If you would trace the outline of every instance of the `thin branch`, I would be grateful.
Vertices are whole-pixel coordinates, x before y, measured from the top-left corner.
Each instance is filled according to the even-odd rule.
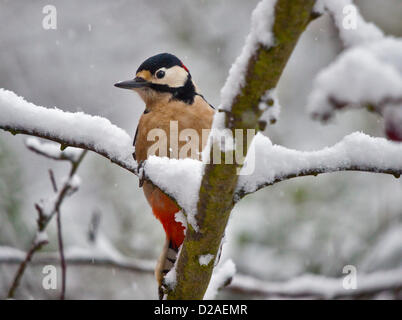
[[[359,132],[355,132],[346,136],[339,142],[332,146],[315,151],[304,151],[292,149],[273,144],[269,138],[261,134],[254,136],[253,147],[246,159],[246,163],[251,161],[253,170],[247,170],[248,165],[246,165],[247,174],[240,174],[235,192],[234,201],[237,202],[246,195],[279,182],[302,176],[315,176],[325,173],[348,171],[388,174],[398,179],[402,173],[402,144],[389,141],[383,138],[373,137]],[[199,188],[203,166],[202,162],[194,159],[186,159],[185,165],[179,160],[174,160],[155,158],[147,161],[144,167],[144,175],[147,180],[158,180],[158,187],[173,198],[176,197],[180,206],[187,212],[190,205],[186,202],[187,198],[181,195],[194,194]],[[171,172],[181,177],[181,183],[171,184],[172,174],[161,175],[160,172]],[[219,198],[223,191],[218,194]]]
[[[60,257],[60,261],[62,273],[62,284],[60,296],[60,299],[63,300],[65,299],[66,281],[66,264],[64,252],[64,247],[63,243],[62,230],[61,217],[61,213],[59,209],[56,214],[57,228],[58,245]]]
[[[269,282],[248,276],[240,275],[236,275],[231,283],[227,288],[230,292],[243,295],[259,297],[264,299],[271,298],[304,299],[367,299],[372,298],[383,292],[390,292],[397,295],[402,291],[402,270],[400,269],[385,271],[380,271],[369,274],[363,274],[358,276],[358,281],[355,289],[346,289],[342,286],[343,278],[328,278],[316,275],[306,275],[283,282]]]
[[[36,203],[35,207],[38,213],[37,227],[38,227],[37,233],[30,249],[27,253],[16,273],[13,281],[8,292],[8,298],[13,298],[16,290],[25,271],[27,265],[31,260],[34,254],[49,242],[47,239],[43,239],[47,225],[55,214],[57,215],[57,225],[58,233],[59,251],[62,267],[62,284],[61,299],[64,299],[66,279],[66,266],[64,257],[64,253],[61,229],[60,211],[60,207],[64,199],[76,191],[78,187],[73,181],[75,177],[75,174],[87,151],[84,149],[76,160],[69,159],[71,163],[71,168],[68,179],[64,183],[59,192],[57,192],[58,188],[52,170],[49,171],[50,178],[53,188],[56,193],[56,198],[50,203],[52,204],[50,212],[45,210],[43,205]]]
[[[60,297],[61,300],[64,300],[65,296],[66,280],[66,265],[64,253],[64,249],[62,233],[61,215],[61,211],[59,209],[56,214],[58,243],[60,257],[60,261],[62,272],[62,287]],[[54,175],[53,170],[49,169],[49,174],[51,182],[52,182],[53,190],[56,194],[58,190]]]
[[[57,109],[51,109],[38,106],[26,101],[13,92],[0,88],[0,129],[10,132],[12,135],[23,134],[30,136],[25,143],[30,150],[50,159],[75,161],[79,149],[92,151],[108,159],[112,162],[132,173],[139,176],[141,171],[133,157],[134,148],[132,144],[132,138],[122,129],[110,123],[108,119],[102,117],[89,115],[81,112],[75,113],[67,112]],[[36,137],[55,142],[61,145],[40,142]],[[169,193],[165,194],[175,201]],[[153,184],[153,181],[148,181]]]
[[[347,290],[342,287],[343,278],[328,278],[320,276],[310,275],[305,275],[283,282],[270,282],[240,274],[236,274],[229,285],[226,284],[220,289],[233,294],[240,294],[247,297],[257,297],[265,299],[272,298],[303,299],[367,299],[372,298],[383,292],[389,292],[396,295],[402,291],[402,270],[400,269],[385,271],[380,271],[369,274],[359,275],[356,289],[351,289]],[[74,256],[73,254],[66,254],[66,262],[72,266],[80,266],[112,268],[132,272],[149,274],[153,273],[154,265],[153,261],[135,259],[124,256],[118,259],[104,256],[93,256],[89,251],[87,255]],[[60,259],[58,253],[40,253],[35,256],[29,264],[33,265],[60,264]],[[1,255],[1,246],[0,248],[0,264],[10,265],[19,264],[24,260],[20,251],[11,254]]]
[[[73,162],[77,160],[83,149],[73,148],[73,147],[61,149],[60,145],[52,142],[41,142],[38,138],[34,137],[30,137],[25,140],[25,144],[28,149],[33,152],[37,154],[53,160],[60,161],[68,161]]]
[[[79,166],[87,152],[87,150],[84,150],[79,157],[78,160],[71,163],[71,167],[69,175],[65,182],[64,181],[62,188],[58,192],[55,199],[53,201],[51,206],[51,210],[49,212],[45,212],[41,204],[34,204],[39,213],[39,220],[38,218],[39,230],[41,231],[45,229],[52,218],[60,209],[60,207],[65,197],[70,195],[76,191],[78,187],[76,186],[74,181],[76,172]]]
[[[380,101],[376,102],[370,101],[369,100],[359,101],[358,103],[344,100],[341,100],[333,95],[329,95],[327,100],[329,107],[325,111],[319,110],[311,112],[311,115],[314,120],[319,120],[323,122],[323,123],[327,123],[330,119],[334,117],[335,112],[348,109],[355,109],[359,108],[361,109],[365,109],[370,112],[374,113],[384,118],[384,108],[390,105],[397,106],[402,104],[402,97],[393,98],[395,97],[382,97]]]
[[[352,0],[344,0],[334,1],[322,0],[319,8],[317,5],[318,13],[323,14],[324,12],[328,12],[338,31],[339,36],[346,48],[358,45],[364,43],[373,42],[381,39],[385,36],[381,29],[371,22],[367,23]],[[351,33],[349,29],[344,27],[345,21],[345,14],[344,10],[346,6],[354,8],[354,20],[357,26]]]
[[[13,134],[25,134],[53,141],[60,144],[62,150],[68,147],[73,147],[92,151],[99,154],[132,173],[136,174],[136,163],[132,156],[134,150],[132,144],[132,138],[122,129],[110,123],[110,121],[101,117],[92,116],[82,113],[76,113],[66,112],[56,109],[51,109],[34,105],[26,101],[21,97],[10,91],[0,88],[0,128]],[[79,132],[79,134],[72,134],[75,132]]]
[[[22,277],[25,271],[28,264],[31,260],[34,254],[39,250],[45,245],[49,242],[47,240],[43,240],[33,244],[29,251],[27,252],[25,258],[21,261],[17,263],[20,263],[19,267],[14,277],[14,279],[12,283],[8,292],[7,297],[8,299],[12,299],[14,296],[15,292],[19,285]]]
[[[398,179],[402,173],[402,144],[391,142],[383,138],[374,138],[359,132],[355,132],[343,138],[343,140],[331,147],[327,147],[318,151],[299,151],[286,148],[282,146],[272,144],[268,138],[261,135],[256,136],[254,142],[259,148],[255,150],[254,158],[255,162],[255,169],[251,174],[240,176],[236,192],[236,196],[235,200],[238,201],[246,195],[254,192],[260,189],[288,179],[304,176],[316,176],[323,173],[346,171],[354,171],[390,174]]]
[[[53,170],[51,169],[48,170],[49,174],[49,175],[53,189],[54,193],[57,193],[58,191],[58,189],[57,184],[55,179]]]
[[[344,46],[344,52],[340,55],[327,67],[321,70],[313,80],[313,85],[307,101],[307,108],[313,119],[320,120],[325,123],[332,118],[338,110],[357,108],[365,108],[384,117],[385,123],[385,132],[388,138],[395,141],[402,141],[401,126],[402,111],[396,109],[401,106],[402,99],[400,91],[402,77],[398,63],[393,57],[402,50],[401,42],[392,37],[387,37],[381,29],[371,22],[366,22],[360,13],[358,7],[354,5],[352,0],[322,0],[317,6],[317,10],[321,12],[328,12],[334,22]],[[353,24],[358,27],[352,31],[345,27],[345,11],[346,7],[353,10]],[[378,52],[384,53],[379,56]]]
[[[62,284],[60,296],[60,299],[63,300],[65,299],[66,284],[66,263],[65,259],[62,233],[61,214],[60,207],[61,201],[56,210],[56,214],[58,243],[60,257],[60,261],[62,273]],[[79,166],[86,154],[88,150],[84,150],[79,155],[77,160],[71,162],[71,168],[69,176],[70,180],[73,178]],[[50,176],[53,177],[52,182],[57,193],[57,187],[55,184],[53,175]],[[70,191],[72,188],[70,184]]]
[[[257,187],[254,191],[249,191],[239,190],[236,194],[236,203],[242,198],[261,189],[275,184],[284,181],[294,178],[308,176],[317,176],[324,173],[330,173],[346,171],[365,172],[377,173],[388,174],[392,175],[398,179],[402,173],[402,169],[395,170],[391,169],[366,168],[354,166],[344,166],[346,167],[330,168],[312,168],[299,173],[289,173],[285,175],[281,175],[277,177],[272,181],[267,182],[259,185]]]
[[[14,135],[19,134],[24,134],[41,138],[53,141],[61,144],[63,148],[71,147],[78,148],[94,152],[108,159],[112,162],[125,169],[132,173],[137,174],[135,165],[134,167],[131,162],[127,162],[119,158],[114,158],[109,154],[107,150],[99,150],[95,148],[93,144],[86,144],[85,142],[71,141],[55,136],[48,132],[47,133],[34,130],[30,130],[25,128],[17,128],[9,126],[0,126],[0,130],[1,129],[8,131]]]
[[[71,266],[109,267],[134,272],[146,273],[153,274],[155,265],[154,261],[140,260],[127,257],[122,257],[118,259],[112,258],[114,257],[94,255],[90,252],[86,255],[81,254],[77,255],[66,252],[65,255],[65,261]],[[60,264],[60,255],[57,253],[43,253],[35,255],[30,264],[33,265]],[[14,254],[8,254],[4,256],[1,255],[1,246],[0,249],[0,264],[21,264],[24,260],[24,259],[19,251]]]

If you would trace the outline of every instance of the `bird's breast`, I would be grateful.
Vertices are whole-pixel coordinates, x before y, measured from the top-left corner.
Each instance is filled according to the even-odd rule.
[[[165,156],[172,158],[191,158],[200,159],[200,154],[206,143],[214,114],[214,110],[200,97],[196,96],[194,103],[190,105],[177,101],[172,101],[168,103],[154,106],[151,108],[146,108],[151,111],[142,115],[139,122],[135,146],[137,161],[141,161],[146,160],[150,155]]]

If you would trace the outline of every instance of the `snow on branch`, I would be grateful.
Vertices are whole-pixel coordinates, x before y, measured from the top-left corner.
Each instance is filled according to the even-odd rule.
[[[400,57],[402,50],[402,39],[387,38],[380,41],[346,50],[338,59],[318,74],[314,80],[312,91],[308,98],[307,107],[313,118],[325,121],[333,117],[336,111],[345,108],[358,108],[365,107],[382,115],[385,120],[385,130],[388,138],[397,141],[402,141],[402,65]]]
[[[310,112],[314,118],[322,120],[327,120],[333,116],[335,111],[347,107],[365,107],[370,106],[376,111],[381,114],[388,107],[396,108],[402,106],[402,64],[400,58],[400,53],[402,50],[402,39],[387,38],[378,42],[350,49],[341,54],[336,61],[320,72],[313,81],[313,87],[307,103]]]
[[[320,72],[313,81],[313,87],[308,99],[307,107],[313,118],[325,121],[333,117],[336,111],[345,108],[359,108],[364,107],[376,112],[384,117],[386,134],[389,139],[402,142],[402,66],[400,55],[402,48],[402,39],[384,36],[383,32],[372,23],[367,23],[361,16],[351,0],[319,0],[314,8],[319,12],[329,11],[338,28],[340,36],[347,49],[331,64]]]
[[[172,198],[176,201],[179,206],[183,209],[187,217],[188,222],[196,230],[198,227],[195,217],[197,210],[198,195],[201,181],[203,166],[202,162],[200,161],[188,158],[186,159],[172,159],[165,157],[150,156],[143,166],[143,177],[151,181]]]
[[[25,140],[25,144],[28,149],[38,154],[54,160],[64,160],[72,162],[76,162],[81,155],[82,149],[71,147],[64,149],[66,150],[62,150],[58,144],[49,142],[41,142],[38,138],[34,137],[30,137]]]
[[[396,293],[402,289],[402,269],[395,269],[397,270],[381,271],[369,274],[359,274],[356,289],[352,289],[346,290],[343,286],[343,278],[328,278],[323,276],[313,275],[305,275],[292,279],[287,282],[269,282],[247,276],[239,275],[235,276],[231,284],[227,289],[232,292],[265,298],[288,298],[296,299],[300,298],[309,299],[355,299],[373,297],[383,292]]]
[[[315,11],[321,14],[328,12],[332,17],[339,32],[340,37],[346,47],[350,47],[352,46],[379,40],[384,36],[383,32],[377,26],[372,23],[366,22],[360,13],[358,8],[353,4],[353,0],[317,0],[315,7]]]
[[[274,44],[274,37],[272,31],[272,27],[274,23],[274,15],[276,0],[264,0],[259,2],[252,14],[251,21],[251,29],[241,53],[236,60],[229,71],[229,75],[221,91],[221,109],[229,111],[231,110],[235,97],[239,94],[246,83],[247,69],[251,60],[260,46],[263,46],[268,49]]]
[[[236,189],[237,197],[241,197],[268,185],[298,176],[311,175],[327,172],[350,170],[387,173],[397,176],[401,174],[402,164],[402,147],[379,138],[371,138],[363,134],[356,133],[346,137],[343,141],[331,148],[313,152],[303,152],[272,145],[269,139],[258,134],[251,147],[246,164],[253,156],[255,160],[255,171],[250,175],[241,175]],[[131,155],[133,149],[130,137],[121,129],[111,124],[107,119],[91,116],[81,113],[72,113],[36,106],[17,96],[12,92],[0,88],[0,127],[9,131],[30,134],[62,143],[94,151],[103,155],[127,169],[134,172],[136,164]],[[189,159],[178,160],[165,158],[151,157],[144,165],[144,177],[157,185],[176,201],[185,212],[190,223],[196,228],[195,216],[197,209],[198,191],[201,181],[202,165],[200,161]],[[72,147],[61,152],[54,144],[41,142],[34,138],[28,138],[26,144],[29,149],[52,158],[65,158],[76,159],[80,151]],[[95,133],[99,131],[103,134]]]
[[[205,294],[204,299],[209,300],[215,299],[216,296],[219,290],[223,289],[231,283],[234,276],[236,272],[236,267],[233,261],[230,259],[222,263],[217,266],[213,273],[207,290]]]
[[[240,129],[252,129],[264,127],[259,120],[264,110],[260,109],[261,100],[268,92],[276,87],[283,70],[301,34],[313,18],[312,11],[315,0],[261,0],[252,15],[251,30],[241,54],[232,67],[227,80],[221,92],[221,103],[219,112],[215,115],[213,129],[233,130]],[[198,262],[199,256],[207,252],[216,256],[232,209],[234,205],[234,193],[238,178],[237,172],[241,165],[240,161],[232,164],[216,163],[206,164],[203,168],[203,174],[200,185],[197,206],[197,228],[192,228],[190,223],[177,263],[177,283],[173,291],[168,292],[167,299],[202,299],[210,281],[213,269],[213,265],[201,266]],[[237,150],[245,155],[247,151],[247,146],[240,151],[240,142],[232,150],[222,149],[221,155],[226,151],[230,153]],[[207,146],[206,153],[212,150]]]
[[[33,257],[44,245],[48,244],[48,238],[46,229],[53,216],[57,215],[57,225],[60,255],[62,270],[62,282],[61,299],[64,299],[66,284],[66,268],[64,254],[63,242],[61,232],[60,208],[64,200],[78,190],[80,184],[80,180],[76,173],[78,168],[88,150],[74,150],[69,152],[68,156],[62,156],[63,152],[57,154],[52,146],[48,146],[40,143],[37,141],[31,140],[27,142],[28,148],[44,156],[58,160],[69,160],[71,163],[71,168],[68,177],[64,179],[62,186],[59,190],[52,170],[49,170],[50,178],[55,195],[47,199],[41,199],[40,202],[35,204],[35,208],[38,212],[37,229],[35,237],[30,248],[24,257],[22,255],[20,265],[14,277],[7,295],[8,298],[13,298],[27,267]]]
[[[273,145],[269,138],[259,134],[255,137],[247,157],[245,166],[247,169],[247,162],[254,161],[254,169],[252,173],[248,175],[240,175],[236,191],[238,200],[245,195],[252,193],[264,187],[281,181],[300,176],[313,175],[317,175],[321,173],[341,171],[361,171],[393,174],[397,178],[402,174],[402,144],[391,142],[383,138],[374,138],[359,132],[355,132],[343,138],[343,140],[331,147],[327,147],[318,151],[299,151],[290,149],[277,145]]]
[[[250,147],[243,170],[250,170],[247,175],[241,170],[236,190],[236,200],[267,186],[296,177],[340,171],[358,171],[391,174],[398,178],[402,173],[402,144],[392,142],[382,138],[375,138],[359,132],[355,132],[343,138],[343,140],[333,146],[316,151],[300,151],[273,144],[268,137],[261,134],[256,135]],[[163,190],[173,197],[186,212],[190,223],[195,223],[195,218],[197,199],[197,192],[202,177],[202,162],[192,159],[183,159],[179,160],[155,157],[151,157],[144,166],[146,178],[152,180]]]
[[[99,253],[93,250],[71,248],[66,250],[65,257],[66,262],[70,265],[80,266],[109,267],[135,272],[154,273],[154,261],[142,260],[132,258],[124,256],[119,256],[117,257],[103,253]],[[0,246],[0,264],[20,264],[25,260],[26,253],[15,248]],[[35,256],[30,263],[32,265],[42,265],[60,263],[60,257],[58,253],[46,252],[48,253],[40,253]]]
[[[0,129],[8,131],[15,135],[19,133],[46,139],[59,143],[60,147],[53,143],[42,142],[31,136],[25,142],[26,146],[31,150],[39,154],[55,160],[65,160],[74,161],[78,159],[81,154],[80,149],[90,150],[103,156],[125,169],[139,176],[137,164],[132,155],[134,150],[131,137],[122,129],[112,124],[108,119],[97,116],[93,116],[80,112],[73,113],[60,110],[56,108],[51,109],[35,105],[18,96],[13,92],[0,88]],[[164,174],[168,172],[178,173],[176,164],[172,159],[166,172],[157,172],[160,168],[159,161],[155,160],[154,162],[150,161],[146,167],[150,169],[149,179],[155,178],[158,182],[158,175]],[[192,212],[193,206],[188,205],[189,199],[182,198],[181,204]],[[176,196],[174,187],[172,192],[166,192],[170,196]],[[140,174],[146,176],[143,169]],[[168,187],[162,189],[168,191]]]
[[[81,112],[72,113],[63,111],[56,108],[51,109],[38,106],[24,100],[24,98],[18,96],[13,92],[0,88],[0,128],[15,134],[21,133],[39,137],[54,141],[60,143],[62,149],[69,147],[76,147],[93,151],[109,159],[120,166],[132,172],[135,172],[136,164],[132,156],[134,149],[132,143],[132,139],[125,131],[111,123],[107,119],[97,116],[88,115]]]
[[[235,267],[232,261],[228,260],[222,266],[218,266],[218,272],[214,274],[205,297],[211,299],[215,298],[218,290],[224,290],[232,293],[244,295],[248,297],[275,298],[289,298],[293,299],[304,298],[324,299],[365,298],[374,296],[383,292],[396,292],[402,289],[402,269],[379,271],[369,274],[359,275],[356,290],[345,290],[342,286],[343,279],[331,278],[315,275],[303,275],[285,282],[268,282],[253,277],[235,273]],[[116,257],[108,254],[82,248],[71,248],[66,250],[65,257],[67,263],[72,266],[106,267],[133,272],[152,274],[154,267],[154,261],[142,260],[120,255]],[[10,247],[0,246],[0,264],[11,265],[19,264],[25,260],[26,252]],[[58,253],[50,252],[36,254],[30,264],[35,265],[57,264],[61,261]]]

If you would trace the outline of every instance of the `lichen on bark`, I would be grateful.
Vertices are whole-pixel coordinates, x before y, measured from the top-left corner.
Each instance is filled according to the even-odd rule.
[[[196,217],[199,227],[198,233],[189,226],[176,266],[177,282],[174,288],[167,292],[167,299],[202,299],[207,289],[215,264],[211,263],[206,266],[201,266],[198,260],[199,256],[208,253],[217,256],[229,217],[234,205],[234,195],[238,177],[237,170],[241,167],[241,163],[227,164],[218,164],[210,163],[205,166],[199,193],[198,209]],[[248,62],[245,83],[233,101],[230,113],[226,112],[226,127],[232,130],[239,129],[258,129],[258,122],[262,112],[259,108],[260,99],[266,91],[275,88],[290,56],[300,36],[314,16],[313,12],[314,0],[277,0],[275,7],[275,19],[272,31],[275,39],[274,45],[270,49],[260,44]],[[243,151],[247,152],[247,145],[243,145]],[[245,121],[245,114],[252,114]]]

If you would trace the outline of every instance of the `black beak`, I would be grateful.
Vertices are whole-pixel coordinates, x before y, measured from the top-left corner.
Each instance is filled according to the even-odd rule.
[[[132,80],[122,81],[115,84],[113,85],[119,88],[128,89],[139,88],[148,86],[149,83],[144,79],[140,77],[136,77],[136,78]]]

